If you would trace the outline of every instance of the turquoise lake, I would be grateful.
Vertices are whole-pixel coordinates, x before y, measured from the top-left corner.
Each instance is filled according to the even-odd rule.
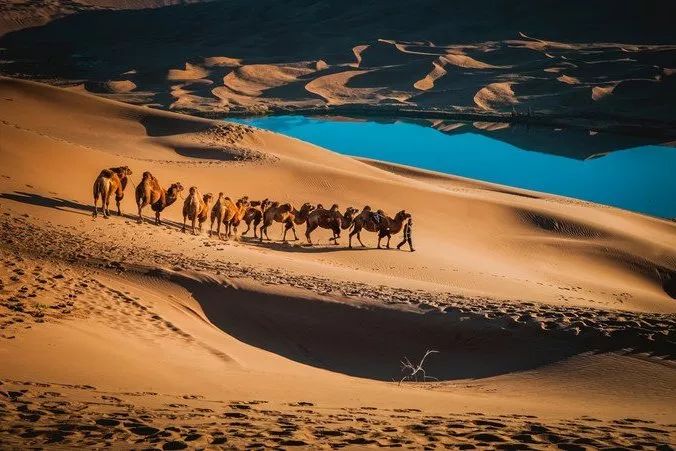
[[[524,129],[485,131],[468,124],[445,133],[429,126],[406,122],[382,122],[374,120],[340,120],[298,116],[265,116],[253,118],[229,120],[244,123],[300,139],[346,155],[371,158],[522,188],[586,200],[665,218],[676,218],[676,148],[644,143],[637,139],[591,133],[585,131],[569,131],[538,129]]]

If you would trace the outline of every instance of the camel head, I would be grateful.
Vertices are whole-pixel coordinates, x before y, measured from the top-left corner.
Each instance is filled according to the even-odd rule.
[[[235,204],[239,209],[246,209],[249,205],[248,197],[245,196],[237,200]]]
[[[153,177],[151,173],[149,171],[145,171],[144,173],[143,171],[142,179],[144,180],[148,179],[152,179]]]
[[[299,211],[302,214],[307,214],[314,210],[315,208],[314,206],[307,202],[306,201],[301,207]]]
[[[266,198],[261,201],[260,202],[260,207],[261,211],[265,211],[270,204],[270,202],[268,198]]]
[[[212,202],[213,198],[213,197],[212,193],[207,193],[203,195],[203,202],[208,205],[209,204]]]
[[[412,217],[411,216],[411,214],[406,212],[405,210],[401,210],[396,214],[394,219],[398,222],[402,222],[408,218]]]
[[[348,207],[346,210],[344,215],[342,215],[346,218],[352,218],[358,211],[359,210],[353,207]]]
[[[191,195],[195,195],[197,192],[197,187],[193,186],[192,185],[189,189],[189,194]]]
[[[184,189],[184,188],[179,181],[175,183],[171,184],[167,192],[175,196],[179,196],[180,194]]]
[[[115,172],[119,177],[123,177],[132,175],[132,173],[131,169],[127,166],[122,166],[118,167],[112,168],[110,169]]]

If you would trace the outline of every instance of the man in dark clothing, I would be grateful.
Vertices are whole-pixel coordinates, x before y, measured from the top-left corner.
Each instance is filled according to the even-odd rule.
[[[411,252],[414,252],[415,250],[412,243],[412,228],[413,224],[412,221],[412,217],[409,217],[407,222],[405,223],[403,231],[403,240],[397,245],[397,249],[400,250],[402,246],[408,242]]]

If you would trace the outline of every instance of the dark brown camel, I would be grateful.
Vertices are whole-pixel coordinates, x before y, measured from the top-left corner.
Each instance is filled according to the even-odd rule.
[[[383,237],[388,237],[387,249],[389,245],[391,235],[399,232],[403,226],[404,221],[411,216],[403,210],[397,213],[394,218],[389,218],[381,209],[376,213],[372,212],[371,207],[365,206],[363,210],[354,218],[353,223],[352,230],[349,235],[349,247],[352,248],[351,240],[355,234],[361,246],[365,247],[360,237],[360,233],[363,229],[371,232],[378,233],[378,248],[381,249],[381,241]]]
[[[298,238],[295,229],[295,224],[303,224],[307,219],[308,215],[315,207],[308,203],[303,204],[300,210],[295,209],[290,203],[281,204],[274,202],[263,212],[263,223],[260,229],[260,241],[263,241],[264,235],[266,239],[270,239],[267,233],[267,229],[274,222],[279,222],[284,224],[284,229],[282,241],[286,241],[286,233],[291,229],[297,242]]]
[[[306,224],[307,224],[305,235],[309,244],[313,245],[310,235],[317,227],[333,230],[333,237],[328,239],[338,245],[337,239],[340,238],[340,231],[347,229],[352,225],[354,215],[358,210],[352,207],[348,207],[343,215],[338,210],[338,205],[334,204],[329,210],[324,209],[320,204],[317,209],[311,212],[308,216]]]
[[[267,208],[270,202],[267,198],[261,201],[252,201],[246,211],[243,220],[246,224],[247,228],[242,234],[242,236],[246,235],[249,231],[253,222],[253,228],[254,238],[258,238],[257,233],[257,227],[261,222],[263,218],[263,213]]]
[[[386,248],[389,249],[390,247],[390,240],[392,235],[395,235],[401,231],[405,222],[412,216],[408,213],[404,210],[400,210],[393,219],[385,215],[384,221],[386,225],[379,230],[378,244],[378,248],[380,248],[380,242],[383,237],[387,237],[387,241]]]

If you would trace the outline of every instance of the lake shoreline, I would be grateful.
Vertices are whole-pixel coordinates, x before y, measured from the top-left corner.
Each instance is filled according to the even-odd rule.
[[[379,118],[398,119],[451,120],[466,122],[480,122],[545,127],[562,127],[639,137],[672,140],[676,140],[676,123],[669,121],[657,121],[653,119],[635,118],[616,115],[594,113],[556,114],[543,114],[535,112],[528,114],[484,113],[476,112],[462,112],[433,109],[403,108],[393,108],[363,104],[358,105],[341,105],[306,108],[280,107],[269,108],[264,114],[245,109],[227,112],[173,109],[176,112],[205,118],[226,120],[230,118],[251,118],[271,116],[343,116],[358,119],[375,119]]]

